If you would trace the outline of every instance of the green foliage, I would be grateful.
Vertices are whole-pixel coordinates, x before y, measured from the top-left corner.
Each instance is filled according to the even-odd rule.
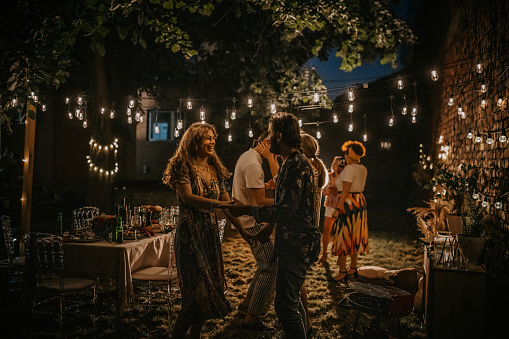
[[[481,204],[480,202],[474,200],[471,195],[466,195],[463,207],[461,213],[463,225],[462,232],[462,236],[473,237],[481,237],[485,235],[489,221],[489,217],[484,213],[485,208]]]

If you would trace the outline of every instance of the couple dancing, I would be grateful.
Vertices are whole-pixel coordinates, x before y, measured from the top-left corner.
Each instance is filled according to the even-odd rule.
[[[175,338],[184,337],[189,330],[192,338],[199,338],[204,321],[213,318],[222,318],[232,310],[224,295],[225,282],[220,244],[214,209],[220,208],[248,243],[253,244],[259,239],[266,240],[272,232],[275,222],[276,226],[274,249],[274,257],[277,261],[275,311],[283,327],[286,337],[306,338],[307,324],[301,302],[300,291],[311,264],[317,260],[320,249],[320,236],[316,220],[314,175],[310,163],[299,151],[301,138],[298,120],[290,113],[276,113],[270,118],[268,138],[271,152],[280,155],[283,161],[276,183],[276,194],[274,204],[258,206],[238,203],[231,204],[226,181],[230,175],[217,156],[214,150],[216,133],[212,125],[195,123],[186,131],[178,148],[165,170],[163,182],[177,189],[177,198],[181,207],[175,242],[176,259],[183,302],[173,332]],[[246,231],[238,218],[245,215],[252,216],[259,222],[269,222],[254,235]]]

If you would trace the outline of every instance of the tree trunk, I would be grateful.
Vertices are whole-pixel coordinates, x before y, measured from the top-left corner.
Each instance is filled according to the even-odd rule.
[[[113,121],[109,116],[110,111],[115,108],[111,99],[109,86],[106,69],[105,58],[89,50],[89,75],[91,87],[91,97],[88,103],[87,111],[88,123],[94,143],[91,143],[89,157],[94,166],[89,168],[89,172],[87,190],[87,205],[98,207],[101,211],[109,214],[113,212],[113,185],[116,175],[106,175],[106,171],[113,171],[115,168],[115,152],[116,148],[105,150],[105,146],[112,145],[114,141],[113,130]],[[104,114],[101,114],[101,107],[105,108]],[[102,174],[99,170],[103,169]],[[93,145],[97,142],[97,146]]]

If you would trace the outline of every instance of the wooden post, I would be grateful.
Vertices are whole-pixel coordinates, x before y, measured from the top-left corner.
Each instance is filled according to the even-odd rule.
[[[31,102],[27,102],[27,113],[25,121],[25,136],[23,166],[23,182],[21,202],[21,236],[30,232],[31,220],[32,193],[34,158],[35,131],[36,123],[36,106]],[[23,251],[23,242],[20,240],[20,245]]]

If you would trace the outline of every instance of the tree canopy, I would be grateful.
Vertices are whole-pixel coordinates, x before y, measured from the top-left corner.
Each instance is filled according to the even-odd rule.
[[[5,8],[2,12],[0,46],[1,107],[2,123],[7,122],[29,96],[49,86],[58,87],[70,77],[69,70],[76,56],[78,42],[86,43],[93,52],[102,56],[108,56],[111,39],[121,40],[123,44],[145,49],[147,54],[157,52],[166,62],[166,74],[161,70],[144,73],[145,77],[133,85],[157,92],[158,84],[165,79],[193,79],[188,85],[198,90],[195,84],[202,84],[203,88],[210,90],[212,82],[225,83],[233,93],[250,93],[279,96],[283,93],[293,93],[293,100],[308,100],[295,94],[304,89],[324,89],[316,75],[301,67],[314,54],[325,60],[331,50],[337,50],[336,56],[342,59],[341,68],[347,71],[360,66],[362,61],[380,55],[382,63],[397,64],[397,50],[416,41],[407,23],[395,17],[392,8],[395,3],[388,0],[308,0],[194,0],[190,1],[168,0],[69,0],[56,2],[48,0],[21,0],[2,4]]]

